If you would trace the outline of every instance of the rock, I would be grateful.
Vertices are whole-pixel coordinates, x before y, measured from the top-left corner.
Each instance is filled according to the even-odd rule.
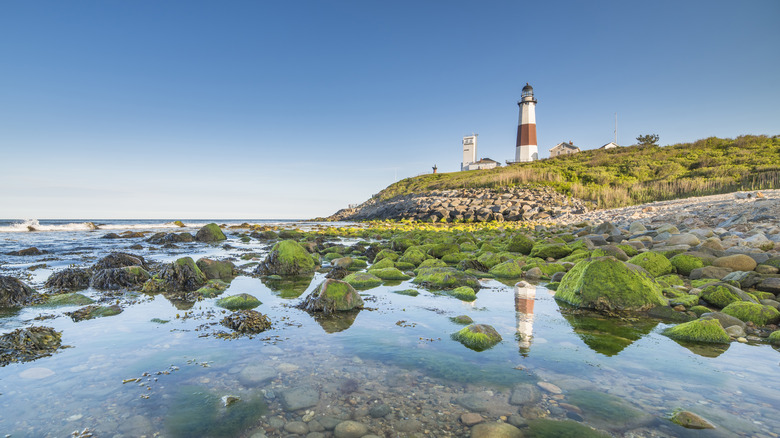
[[[199,229],[195,236],[195,240],[199,242],[215,242],[219,241],[226,240],[226,237],[218,225],[214,223],[211,223],[206,225]]]
[[[670,260],[670,262],[675,269],[677,273],[685,276],[689,276],[693,270],[704,267],[705,263],[701,258],[691,255],[683,253],[673,256]]]
[[[470,317],[466,315],[458,315],[460,316],[452,317],[450,319],[451,321],[457,324],[465,325],[473,323],[473,319]]]
[[[235,331],[235,332],[247,334],[254,334],[262,332],[270,328],[271,324],[267,316],[259,312],[252,310],[240,310],[227,316],[221,320],[220,324]]]
[[[394,428],[396,431],[404,433],[412,433],[416,432],[422,428],[422,423],[415,419],[400,419],[396,424]]]
[[[460,300],[470,302],[475,301],[477,297],[475,291],[471,288],[467,286],[462,286],[446,293]]]
[[[262,304],[255,296],[244,293],[226,297],[217,300],[216,305],[229,310],[252,309]]]
[[[673,339],[683,341],[709,343],[728,343],[731,339],[717,320],[701,318],[700,319],[680,324],[666,329],[663,334]]]
[[[191,257],[178,258],[177,260],[164,266],[159,276],[160,281],[164,283],[164,289],[168,291],[195,291],[206,284],[207,278],[195,263]],[[146,284],[144,289],[146,290]]]
[[[727,268],[736,271],[752,271],[756,268],[757,264],[755,260],[746,254],[734,254],[732,255],[716,258],[713,262],[713,266]]]
[[[8,253],[8,255],[17,256],[35,256],[45,254],[45,251],[42,251],[35,247],[30,248]]]
[[[471,393],[463,395],[455,399],[455,403],[473,412],[485,412],[489,410],[491,405],[494,403],[494,394],[487,392],[480,392],[476,393]]]
[[[213,280],[215,279],[230,282],[238,274],[235,265],[230,261],[217,261],[205,258],[201,258],[195,263],[208,280]]]
[[[306,435],[309,431],[307,424],[301,421],[294,421],[285,423],[284,430],[289,433],[301,435]]]
[[[407,280],[411,278],[398,269],[394,267],[386,267],[388,268],[370,269],[369,272],[382,280]]]
[[[192,242],[195,240],[193,235],[189,233],[185,232],[177,233],[169,233],[159,232],[149,237],[146,241],[153,244],[160,245],[172,244],[184,242]]]
[[[565,437],[588,438],[608,438],[613,436],[605,432],[598,431],[576,421],[568,420],[534,419],[528,423],[528,430],[534,437]],[[577,414],[578,421],[582,421],[581,417]]]
[[[523,275],[522,267],[525,263],[521,261],[509,260],[498,264],[494,266],[490,269],[489,273],[498,278],[521,278]]]
[[[726,333],[731,337],[734,338],[745,337],[746,333],[744,329],[738,325],[734,325],[729,327],[725,328]]]
[[[538,257],[544,259],[550,258],[559,259],[568,256],[573,250],[565,244],[553,243],[555,244],[536,243],[529,254],[532,257]]]
[[[451,335],[452,339],[460,342],[466,347],[476,351],[483,351],[491,348],[503,339],[501,336],[492,326],[483,324],[472,324]]]
[[[289,389],[282,392],[281,397],[281,402],[284,410],[290,412],[313,407],[317,405],[320,396],[319,391],[314,388],[308,386]]]
[[[316,263],[309,253],[297,242],[293,240],[284,240],[276,243],[264,261],[259,264],[255,272],[256,274],[263,275],[300,276],[309,276],[313,274],[316,267]]]
[[[96,289],[103,290],[136,289],[140,289],[145,282],[152,277],[142,266],[127,266],[119,268],[110,268],[97,271],[92,277],[90,281],[90,286]]]
[[[0,276],[0,308],[5,307],[13,307],[26,305],[32,301],[37,293],[35,290],[21,281],[13,277],[7,276]]]
[[[54,273],[46,280],[45,287],[58,291],[77,291],[85,289],[89,287],[91,272],[85,269],[71,268],[67,268]]]
[[[738,283],[740,288],[745,289],[750,288],[754,286],[762,281],[761,275],[756,272],[752,271],[733,271],[721,279],[726,282],[734,281]]]
[[[710,278],[721,279],[733,271],[732,269],[720,267],[712,266],[705,266],[705,267],[693,269],[689,275],[690,280],[695,280],[703,278]]]
[[[541,394],[535,385],[528,384],[518,384],[513,389],[509,401],[510,404],[515,405],[521,405],[535,403],[541,399]]]
[[[250,387],[260,386],[262,384],[276,377],[278,373],[271,367],[260,365],[251,365],[244,368],[239,374],[239,381],[244,385]]]
[[[436,290],[453,289],[462,286],[466,286],[471,287],[474,291],[479,290],[480,286],[478,279],[473,276],[449,267],[422,268],[412,282],[421,285],[429,289]]]
[[[335,438],[360,438],[368,433],[368,427],[361,423],[354,421],[343,421],[338,424],[335,428],[333,432]]]
[[[523,434],[519,428],[506,423],[488,422],[486,423],[481,423],[474,426],[471,430],[470,438],[522,438]]]
[[[636,255],[629,259],[628,263],[642,267],[654,277],[657,277],[669,274],[673,272],[674,268],[671,262],[663,255],[659,253],[650,251]]]
[[[756,302],[755,299],[740,289],[725,283],[717,283],[703,287],[700,297],[711,304],[722,308],[725,307],[733,302],[741,301]]]
[[[48,296],[47,300],[45,305],[52,306],[71,306],[75,305],[80,306],[86,305],[94,303],[95,301],[81,294],[75,293],[63,293],[65,294],[60,294]]]
[[[92,268],[93,271],[99,271],[105,269],[111,269],[135,266],[139,266],[145,269],[149,269],[143,257],[126,253],[116,252],[118,253],[113,253],[99,260]]]
[[[567,402],[581,409],[585,422],[594,427],[605,428],[612,430],[624,430],[651,422],[655,420],[654,416],[633,407],[629,400],[610,394],[598,391],[582,390],[575,390],[568,394]]]
[[[672,235],[666,242],[667,246],[680,245],[696,246],[701,243],[699,239],[696,235],[687,233],[683,234]]]
[[[657,306],[666,306],[666,300],[662,294],[660,285],[644,271],[619,261],[612,256],[580,262],[571,269],[563,278],[555,294],[555,299],[566,302],[577,307],[611,311],[645,311]]]
[[[776,295],[780,295],[780,278],[776,277],[770,277],[764,279],[756,285],[756,289],[760,291],[770,292]]]
[[[300,308],[309,312],[322,312],[327,314],[339,311],[345,311],[363,308],[364,303],[358,292],[348,282],[332,279],[326,279],[296,307]]]
[[[465,425],[470,427],[476,424],[483,422],[484,418],[480,414],[474,413],[468,412],[470,413],[465,413],[461,415],[460,419],[461,423]]]
[[[780,321],[780,311],[773,307],[755,303],[743,301],[736,301],[723,308],[722,312],[728,315],[733,316],[745,322],[752,322],[758,326],[764,326],[768,324],[774,324]]]
[[[379,404],[372,406],[369,410],[369,415],[373,418],[381,418],[386,416],[391,413],[392,410],[390,406],[386,404]]]
[[[61,346],[61,333],[49,327],[30,327],[16,329],[8,333],[0,335],[0,367],[5,366],[11,363],[32,361],[42,357],[49,356],[58,350]]]
[[[562,390],[557,386],[551,383],[542,381],[540,381],[536,383],[539,387],[550,393],[555,394],[562,394]]]
[[[713,319],[718,320],[722,327],[727,328],[736,325],[744,329],[746,328],[746,324],[742,321],[735,317],[726,314],[721,312],[705,312],[699,316],[704,319]]]
[[[688,429],[713,429],[716,427],[705,419],[694,413],[687,411],[679,411],[674,413],[670,419],[672,422]]]
[[[117,305],[104,306],[96,305],[90,305],[71,312],[65,312],[66,315],[70,316],[73,321],[76,322],[102,317],[113,316],[122,313],[122,308]]]

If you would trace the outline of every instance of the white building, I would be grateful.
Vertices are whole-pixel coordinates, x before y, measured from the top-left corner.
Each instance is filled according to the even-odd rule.
[[[520,112],[519,116],[515,157],[515,162],[524,162],[533,161],[538,159],[538,154],[535,113],[535,106],[537,102],[534,96],[532,87],[527,83],[522,90],[521,100],[518,103]]]
[[[581,151],[579,147],[573,145],[573,142],[569,141],[570,142],[563,142],[558,144],[550,149],[550,158],[556,157],[556,156],[572,154],[577,153]]]
[[[610,142],[600,147],[599,149],[609,149],[621,147],[614,142]]]
[[[491,169],[501,165],[500,163],[494,160],[487,158],[477,160],[477,140],[478,134],[471,134],[473,135],[463,137],[463,161],[461,164],[461,171],[487,169]]]

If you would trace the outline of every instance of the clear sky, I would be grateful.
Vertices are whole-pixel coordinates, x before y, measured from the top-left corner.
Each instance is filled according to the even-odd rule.
[[[6,0],[0,4],[0,218],[305,218],[328,215],[350,203],[359,203],[398,179],[431,171],[434,164],[443,172],[460,170],[462,135],[479,133],[478,155],[503,162],[514,157],[520,91],[527,81],[535,88],[539,155],[546,158],[550,147],[564,140],[589,150],[613,140],[614,118],[618,114],[618,143],[630,146],[640,134],[658,133],[662,145],[693,141],[711,136],[730,137],[746,134],[780,135],[780,1],[483,1],[301,1]]]

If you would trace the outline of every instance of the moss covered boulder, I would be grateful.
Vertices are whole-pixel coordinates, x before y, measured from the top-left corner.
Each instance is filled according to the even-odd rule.
[[[298,307],[309,312],[316,312],[331,313],[339,311],[346,311],[363,308],[364,302],[354,287],[347,282],[333,279],[327,279],[321,284],[296,307]]]
[[[730,338],[718,320],[712,319],[698,319],[693,321],[682,323],[664,330],[663,334],[673,339],[681,341],[709,343],[726,343],[730,342]]]
[[[644,271],[635,267],[626,264],[612,257],[606,257],[585,261],[581,261],[565,274],[555,294],[555,298],[577,307],[588,308],[605,311],[645,311],[657,306],[664,306],[667,302],[662,293],[660,285]]]
[[[50,289],[56,291],[64,291],[73,292],[85,289],[89,287],[91,273],[89,270],[76,268],[69,268],[53,273],[46,281],[45,286]]]
[[[536,243],[533,247],[529,255],[532,257],[538,257],[544,259],[550,258],[559,259],[568,256],[574,250],[565,244],[561,243]]]
[[[398,269],[394,267],[387,267],[389,268],[375,269],[369,270],[370,273],[383,280],[406,280],[411,278]]]
[[[164,266],[157,278],[152,279],[144,285],[144,292],[148,289],[159,291],[160,287],[163,291],[194,291],[205,285],[208,282],[206,277],[191,257],[184,257],[178,259],[174,262]]]
[[[66,315],[70,316],[73,321],[76,322],[102,317],[114,316],[122,312],[122,308],[117,305],[106,306],[94,305],[90,305],[72,312],[66,312]]]
[[[463,301],[469,301],[467,302],[475,301],[477,297],[475,291],[470,287],[466,286],[462,286],[448,292],[448,295],[452,296],[459,299]]]
[[[0,307],[13,307],[26,305],[32,301],[36,295],[36,291],[22,281],[10,276],[0,276]]]
[[[271,327],[271,323],[267,316],[259,312],[252,310],[244,309],[233,313],[227,316],[220,321],[220,324],[238,333],[245,334],[254,334],[262,332],[270,328]]]
[[[420,250],[416,248],[411,248],[405,252],[397,261],[404,263],[410,263],[416,267],[429,258],[425,253]]]
[[[527,235],[520,233],[512,235],[507,244],[506,250],[510,252],[515,252],[527,255],[531,252],[535,242],[530,238]]]
[[[705,419],[695,413],[688,411],[678,411],[671,414],[670,421],[680,426],[690,429],[715,429],[715,426]]]
[[[235,295],[226,297],[219,299],[216,303],[217,306],[230,310],[248,309],[252,309],[262,304],[257,298],[249,294],[242,293]]]
[[[448,267],[436,267],[421,269],[413,281],[415,284],[419,284],[429,289],[436,290],[454,289],[461,286],[469,286],[476,291],[481,287],[477,278],[464,272]]]
[[[490,269],[489,273],[498,278],[518,278],[522,277],[523,273],[523,269],[522,268],[525,263],[521,261],[515,260],[511,260],[504,262],[500,263],[494,266]]]
[[[728,315],[733,316],[745,322],[752,322],[760,327],[768,324],[776,324],[780,319],[780,312],[775,307],[743,301],[738,301],[730,304],[722,309],[722,312]]]
[[[460,252],[460,246],[454,243],[442,243],[440,244],[436,244],[428,250],[428,255],[440,259],[447,254]]]
[[[702,289],[701,298],[703,299],[708,303],[718,307],[723,308],[734,302],[745,301],[752,302],[756,302],[755,299],[745,292],[734,286],[720,282],[706,286]]]
[[[657,252],[648,251],[637,255],[629,259],[628,263],[642,267],[654,277],[657,277],[669,274],[673,272],[674,268],[669,259]]]
[[[343,281],[350,284],[353,287],[359,289],[369,289],[382,285],[383,280],[372,273],[364,272],[358,272],[351,274],[344,278]]]
[[[205,258],[201,258],[195,263],[208,280],[221,280],[231,282],[238,273],[234,264],[230,261],[218,261]]]
[[[196,290],[195,294],[204,298],[212,298],[217,296],[223,293],[229,286],[229,284],[220,280],[209,280],[204,286]]]
[[[670,259],[670,262],[675,269],[677,273],[685,276],[689,276],[694,269],[701,268],[705,266],[705,262],[701,258],[691,255],[684,253],[676,255]]]
[[[206,225],[199,229],[195,236],[195,240],[201,242],[215,242],[219,241],[226,240],[226,237],[220,228],[216,223],[211,223]]]
[[[388,258],[384,258],[376,262],[369,267],[368,270],[371,271],[379,269],[390,268],[394,268],[396,267],[395,263],[392,259]]]
[[[424,261],[418,265],[417,269],[421,269],[435,267],[444,267],[448,266],[447,263],[439,259],[431,258],[433,259],[428,259]]]
[[[392,250],[388,249],[382,249],[374,258],[373,262],[376,263],[384,259],[389,259],[393,261],[394,261],[401,257],[398,253]]]
[[[316,268],[316,263],[307,250],[297,242],[293,240],[284,240],[276,243],[264,261],[259,264],[255,271],[256,274],[263,275],[300,276],[312,275]]]
[[[452,339],[456,340],[468,348],[477,351],[483,351],[493,347],[502,340],[501,336],[492,326],[483,324],[471,324],[456,332],[451,335]]]
[[[99,271],[92,276],[90,282],[91,287],[102,290],[137,289],[141,289],[144,283],[152,277],[142,266],[125,266],[127,267],[103,269]]]
[[[767,339],[768,342],[773,345],[780,345],[780,330],[776,330],[769,335]]]

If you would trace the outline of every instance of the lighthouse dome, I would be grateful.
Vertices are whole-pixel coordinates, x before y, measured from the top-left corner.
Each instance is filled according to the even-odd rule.
[[[533,97],[533,88],[527,83],[526,82],[526,86],[523,87],[521,96],[524,97]]]

